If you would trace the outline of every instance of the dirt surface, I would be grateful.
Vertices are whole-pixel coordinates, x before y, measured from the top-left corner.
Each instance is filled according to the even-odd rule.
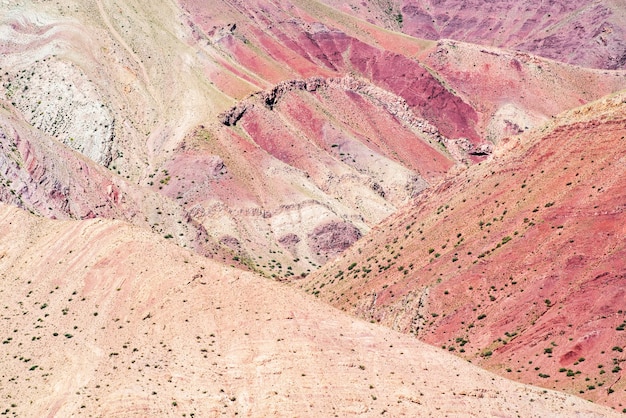
[[[103,220],[75,221],[49,221],[4,205],[0,206],[0,269],[2,318],[0,329],[2,341],[0,401],[4,412],[12,416],[257,416],[377,416],[384,412],[392,416],[573,416],[610,416],[610,410],[567,395],[526,386],[497,377],[443,351],[386,328],[354,319],[290,288],[246,272],[220,265],[128,224]]]

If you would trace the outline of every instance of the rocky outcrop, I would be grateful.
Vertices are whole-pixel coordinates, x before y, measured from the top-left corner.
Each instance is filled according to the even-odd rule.
[[[460,163],[468,163],[468,156],[485,156],[491,154],[493,148],[491,143],[474,143],[467,138],[448,138],[441,134],[435,126],[425,119],[417,117],[405,99],[397,95],[377,86],[364,78],[350,75],[339,78],[323,78],[317,77],[301,80],[290,80],[280,83],[270,90],[259,92],[248,97],[227,111],[219,115],[220,122],[227,126],[235,125],[247,112],[257,106],[263,106],[267,109],[273,110],[287,93],[294,91],[316,92],[320,90],[335,89],[357,93],[377,106],[382,108],[401,122],[415,131],[419,136],[432,143],[439,143],[448,149],[450,156]],[[384,197],[384,191],[378,189],[376,184],[373,188]]]
[[[300,242],[300,238],[296,234],[292,233],[288,233],[279,238],[278,241],[280,244],[288,248],[293,246],[299,243]]]
[[[234,126],[242,118],[245,112],[253,105],[244,101],[239,103],[235,106],[228,110],[218,115],[218,118],[221,123],[226,126]]]
[[[362,236],[361,232],[352,224],[345,222],[332,221],[318,226],[308,235],[308,244],[312,251],[326,257],[332,257],[342,252],[348,248]]]
[[[304,80],[290,80],[280,83],[269,91],[260,93],[260,97],[265,106],[271,110],[284,95],[287,92],[295,90],[313,92],[320,88],[328,85],[328,81],[322,78],[316,77],[315,77]]]
[[[234,126],[255,103],[260,103],[271,111],[274,107],[287,92],[296,90],[314,92],[319,88],[328,85],[328,80],[317,77],[304,80],[297,79],[284,81],[278,84],[270,90],[258,92],[250,96],[230,109],[217,116],[221,123],[227,126]]]
[[[0,92],[22,115],[31,125],[61,142],[68,147],[77,151],[101,165],[108,166],[112,159],[111,147],[115,139],[115,119],[93,83],[73,64],[50,58],[47,58],[21,70],[0,75]]]

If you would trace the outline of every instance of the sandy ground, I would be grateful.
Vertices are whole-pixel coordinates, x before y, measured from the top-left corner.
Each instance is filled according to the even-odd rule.
[[[372,416],[386,413],[393,416],[609,416],[611,411],[577,398],[508,381],[406,335],[350,317],[292,289],[245,272],[219,265],[127,224],[102,220],[80,221],[47,221],[3,205],[0,209],[0,262],[2,320],[0,330],[3,340],[0,372],[2,409],[18,416],[179,416],[183,414],[199,416]]]

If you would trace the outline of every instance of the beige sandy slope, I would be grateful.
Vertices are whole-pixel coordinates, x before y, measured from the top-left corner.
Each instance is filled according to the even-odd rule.
[[[0,207],[0,297],[2,350],[0,354],[0,410],[20,416],[213,416],[322,416],[379,415],[386,411],[389,416],[607,416],[611,411],[577,398],[507,381],[446,353],[388,329],[356,320],[279,284],[217,264],[126,224],[102,220],[49,222],[5,205]]]

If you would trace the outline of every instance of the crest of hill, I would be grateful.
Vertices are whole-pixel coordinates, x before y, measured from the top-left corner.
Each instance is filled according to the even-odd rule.
[[[215,415],[282,416],[380,415],[384,411],[393,416],[443,415],[458,416],[610,416],[612,411],[565,394],[542,390],[503,379],[405,335],[349,317],[283,285],[207,260],[128,224],[108,220],[54,221],[38,218],[10,206],[0,205],[0,267],[2,319],[0,329],[2,340],[0,397],[3,411],[23,416],[146,416]]]

